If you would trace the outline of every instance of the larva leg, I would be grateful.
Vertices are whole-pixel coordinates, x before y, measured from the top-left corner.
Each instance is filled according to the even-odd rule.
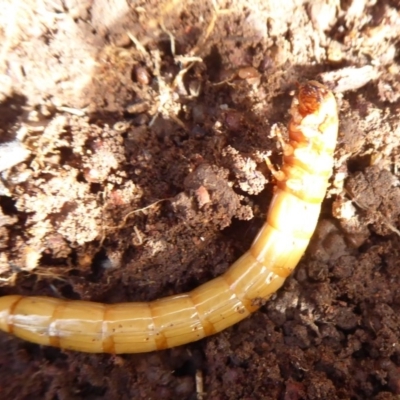
[[[276,138],[280,144],[284,155],[288,156],[293,154],[293,149],[291,145],[283,138],[281,130],[277,124],[274,124],[271,129],[271,131]],[[276,180],[281,181],[285,180],[286,179],[285,174],[281,171],[275,168],[268,156],[264,158],[268,168]]]
[[[285,180],[285,176],[284,173],[277,169],[275,167],[272,163],[269,157],[265,157],[265,163],[266,163],[269,170],[276,180],[281,181]]]
[[[271,130],[275,136],[279,143],[285,156],[289,156],[293,154],[293,148],[283,137],[282,132],[280,128],[277,124],[274,124],[271,129]]]
[[[3,296],[0,300],[0,329],[32,342],[87,352],[132,353],[152,351],[171,347],[197,340],[220,331],[245,318],[279,289],[300,260],[314,231],[333,166],[333,158],[338,128],[338,121],[335,98],[331,92],[318,82],[311,81],[300,86],[298,96],[294,98],[291,109],[292,118],[289,127],[289,138],[283,158],[283,163],[265,223],[249,250],[241,257],[221,276],[200,286],[191,292],[165,298],[147,303],[126,303],[111,305],[81,301],[67,301],[43,297]]]

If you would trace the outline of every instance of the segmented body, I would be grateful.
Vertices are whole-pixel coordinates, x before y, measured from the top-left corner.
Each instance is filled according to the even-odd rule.
[[[291,109],[291,121],[289,127],[289,139],[284,148],[283,164],[265,223],[248,251],[241,257],[221,276],[200,286],[191,292],[164,298],[146,303],[124,303],[111,305],[82,301],[72,301],[43,297],[27,297],[13,295],[0,298],[0,329],[32,342],[85,352],[128,353],[146,352],[173,347],[194,341],[216,333],[244,319],[280,288],[301,258],[315,229],[333,165],[333,157],[338,131],[338,116],[335,99],[332,93],[318,82],[311,81],[299,86],[298,96],[294,98]]]

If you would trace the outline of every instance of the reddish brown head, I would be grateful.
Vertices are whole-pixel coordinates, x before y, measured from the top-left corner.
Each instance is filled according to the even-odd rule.
[[[324,97],[328,95],[329,92],[325,86],[320,83],[316,81],[309,81],[304,84],[299,85],[299,91],[298,96],[299,104],[298,109],[301,115],[305,116],[314,112],[317,110],[324,99]]]

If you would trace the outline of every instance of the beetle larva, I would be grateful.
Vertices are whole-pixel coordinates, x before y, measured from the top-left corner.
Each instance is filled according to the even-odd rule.
[[[338,114],[335,98],[331,91],[316,81],[310,81],[299,86],[298,95],[293,99],[289,129],[289,139],[284,148],[283,165],[277,176],[277,183],[266,221],[249,250],[241,257],[221,276],[200,286],[191,292],[164,298],[146,303],[125,303],[109,305],[84,301],[72,301],[43,297],[27,297],[12,295],[0,298],[0,329],[26,340],[40,344],[87,352],[126,353],[146,352],[173,347],[194,341],[216,333],[244,319],[280,288],[301,258],[315,229],[333,166],[333,158],[338,132]]]

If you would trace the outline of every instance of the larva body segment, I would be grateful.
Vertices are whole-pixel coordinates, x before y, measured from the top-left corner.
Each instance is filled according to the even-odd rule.
[[[338,131],[338,115],[334,95],[317,81],[310,81],[299,87],[298,96],[294,98],[291,109],[291,121],[289,125],[289,140],[286,147],[280,175],[265,223],[249,250],[241,257],[221,276],[200,286],[191,292],[168,297],[148,303],[125,303],[110,305],[81,301],[69,301],[43,297],[25,297],[16,295],[0,297],[0,329],[31,342],[85,352],[128,353],[146,352],[168,348],[191,342],[216,333],[244,319],[279,289],[300,260],[315,229],[333,165],[333,157]]]

